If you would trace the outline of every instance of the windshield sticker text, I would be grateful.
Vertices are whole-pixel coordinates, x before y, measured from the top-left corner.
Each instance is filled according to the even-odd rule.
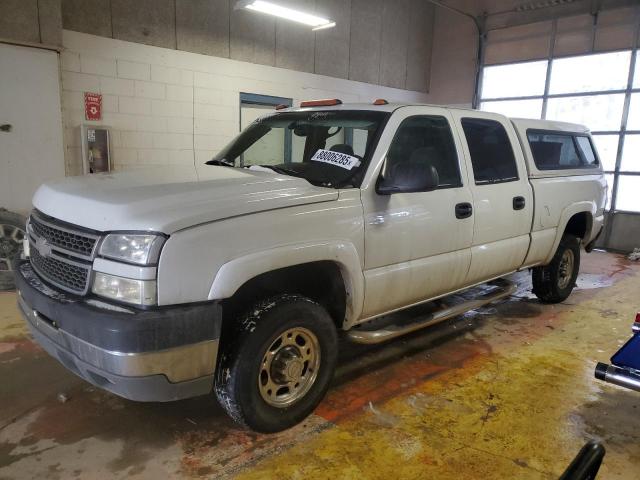
[[[323,120],[329,118],[329,117],[334,115],[334,113],[332,112],[313,112],[309,117],[310,120]]]
[[[356,157],[346,154],[329,150],[319,149],[311,158],[312,161],[316,161],[326,163],[346,169],[350,170],[360,164],[360,160]]]

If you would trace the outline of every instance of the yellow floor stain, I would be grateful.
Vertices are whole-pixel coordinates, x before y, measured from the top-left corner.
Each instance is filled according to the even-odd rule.
[[[24,322],[16,313],[16,295],[12,292],[0,292],[0,341],[7,341],[8,339],[25,337],[24,336],[27,332],[27,328]]]
[[[479,337],[491,343],[492,353],[475,357],[458,369],[451,370],[417,385],[403,394],[379,405],[371,405],[356,416],[279,455],[263,461],[234,477],[240,479],[285,478],[379,479],[400,478],[476,479],[485,478],[558,478],[582,445],[591,438],[601,439],[608,449],[600,478],[637,479],[640,465],[640,433],[633,428],[640,406],[640,395],[597,382],[592,373],[597,360],[606,360],[629,335],[636,309],[640,309],[638,294],[640,279],[636,275],[619,280],[613,288],[577,291],[562,305],[544,307],[546,314],[530,318],[532,322],[546,322],[521,335],[501,335],[499,323],[485,327]],[[617,408],[611,397],[619,399],[626,409]]]

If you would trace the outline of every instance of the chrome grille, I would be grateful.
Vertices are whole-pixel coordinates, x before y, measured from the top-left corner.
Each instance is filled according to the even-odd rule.
[[[99,236],[78,230],[72,230],[64,226],[54,223],[55,221],[48,221],[44,219],[38,214],[34,212],[30,218],[30,224],[32,231],[37,237],[44,238],[51,245],[67,251],[75,253],[88,258],[92,257]]]
[[[95,251],[100,237],[95,233],[62,222],[34,211],[30,217],[27,225],[30,247],[30,262],[37,274],[45,281],[67,292],[82,295],[86,294],[89,288],[92,268],[92,261],[95,255]]]
[[[31,263],[34,268],[45,280],[49,280],[53,284],[73,293],[82,294],[86,293],[89,279],[90,269],[90,265],[82,266],[66,262],[53,256],[42,257],[37,249],[33,248],[30,253]]]

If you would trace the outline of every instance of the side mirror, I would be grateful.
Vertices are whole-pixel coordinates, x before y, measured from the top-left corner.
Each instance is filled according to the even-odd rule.
[[[439,178],[437,170],[434,166],[428,166],[407,162],[403,162],[394,166],[391,172],[388,172],[386,178],[380,177],[376,186],[376,192],[381,195],[390,195],[396,193],[424,192],[434,190],[439,186]]]

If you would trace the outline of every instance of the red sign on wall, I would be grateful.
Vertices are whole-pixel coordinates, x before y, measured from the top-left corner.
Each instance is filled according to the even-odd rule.
[[[102,100],[102,95],[97,93],[84,92],[85,116],[86,120],[94,121],[101,120]]]

